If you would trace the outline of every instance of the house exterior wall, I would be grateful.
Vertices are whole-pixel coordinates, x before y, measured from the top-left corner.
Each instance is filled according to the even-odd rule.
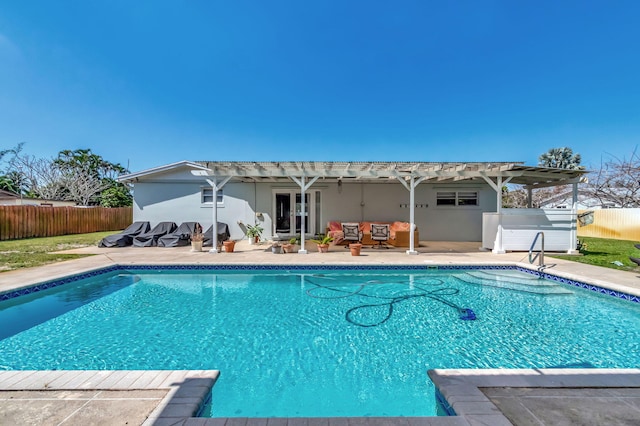
[[[67,201],[49,200],[29,198],[11,197],[5,198],[0,198],[0,205],[28,205],[41,206],[64,207],[72,207],[78,204],[72,201]]]
[[[415,222],[419,231],[421,240],[442,241],[482,241],[482,212],[496,212],[496,194],[487,184],[465,184],[443,185],[424,183],[417,186],[415,192]],[[324,233],[327,221],[410,221],[409,191],[398,182],[372,183],[345,182],[341,185],[319,179],[309,189],[321,191],[322,209],[318,220],[321,229],[315,229],[315,233]],[[152,179],[134,183],[134,221],[147,220],[152,226],[162,221],[173,221],[178,224],[184,221],[199,221],[205,229],[212,224],[212,205],[201,203],[201,191],[203,187],[210,187],[204,178],[194,176],[188,170],[156,175]],[[273,235],[274,207],[274,189],[299,191],[298,184],[291,183],[227,183],[223,189],[223,202],[218,204],[218,221],[228,223],[232,239],[243,239],[246,224],[260,223],[265,230],[262,237],[269,238]],[[478,191],[479,206],[436,206],[436,192],[458,190]]]
[[[416,223],[422,223],[420,236],[422,240],[422,229],[425,229],[425,240],[438,241],[482,241],[482,216],[484,212],[496,212],[497,195],[495,191],[486,184],[463,184],[453,185],[425,184],[427,191],[425,198],[429,207],[425,209],[416,208]],[[436,196],[438,191],[478,191],[478,206],[437,206]]]
[[[496,193],[486,184],[475,184],[441,185],[424,183],[417,186],[415,190],[415,221],[421,240],[442,241],[482,241],[482,212],[496,211]],[[340,193],[336,184],[329,185],[323,193],[325,223],[330,220],[345,221],[410,221],[409,191],[398,182],[383,184],[374,184],[344,183]],[[437,206],[436,195],[438,191],[478,191],[479,206]]]

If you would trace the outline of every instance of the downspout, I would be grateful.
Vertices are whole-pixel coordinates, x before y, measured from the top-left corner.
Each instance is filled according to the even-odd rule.
[[[217,179],[214,175],[213,179],[207,179],[207,181],[212,187],[213,195],[212,204],[212,217],[213,221],[212,225],[213,243],[212,247],[209,251],[209,253],[218,253],[218,244],[217,221],[217,193],[231,178],[231,176],[225,177],[220,184],[217,183]]]

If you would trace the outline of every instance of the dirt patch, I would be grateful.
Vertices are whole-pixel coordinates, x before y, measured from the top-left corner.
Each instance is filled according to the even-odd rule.
[[[89,246],[85,244],[78,244],[66,243],[64,244],[57,244],[56,246],[56,250],[66,250],[79,248],[83,248]]]

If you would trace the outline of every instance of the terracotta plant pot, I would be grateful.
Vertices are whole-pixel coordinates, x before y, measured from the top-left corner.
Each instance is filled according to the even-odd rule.
[[[225,252],[230,253],[234,251],[235,245],[235,241],[224,241],[223,244]]]
[[[283,244],[282,247],[284,253],[294,253],[295,247],[295,245],[293,244]]]
[[[348,245],[352,256],[360,256],[361,248],[362,248],[362,244],[358,243],[352,243]]]
[[[329,244],[319,244],[317,245],[319,253],[327,253],[329,248]]]

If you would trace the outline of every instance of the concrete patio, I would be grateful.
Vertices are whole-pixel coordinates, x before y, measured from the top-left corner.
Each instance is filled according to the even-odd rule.
[[[623,425],[640,424],[640,370],[559,370],[432,370],[429,375],[458,416],[415,418],[245,419],[241,418],[219,419],[192,418],[218,376],[216,371],[74,372],[51,371],[47,372],[0,371],[0,424],[69,425],[91,424],[232,425],[398,424],[407,425],[587,425],[592,424]],[[190,247],[170,248],[127,248],[101,249],[94,247],[71,250],[66,253],[96,254],[90,257],[34,268],[0,273],[0,293],[40,282],[116,264],[277,264],[300,265],[308,264],[443,265],[507,264],[535,268],[527,263],[528,253],[511,253],[496,255],[478,249],[480,243],[421,242],[417,255],[407,255],[404,249],[364,249],[361,256],[353,257],[347,249],[335,245],[327,254],[317,253],[313,244],[307,244],[308,254],[272,254],[269,242],[253,246],[241,240],[233,253],[190,252]],[[640,273],[616,271],[547,257],[547,272],[640,296]]]

